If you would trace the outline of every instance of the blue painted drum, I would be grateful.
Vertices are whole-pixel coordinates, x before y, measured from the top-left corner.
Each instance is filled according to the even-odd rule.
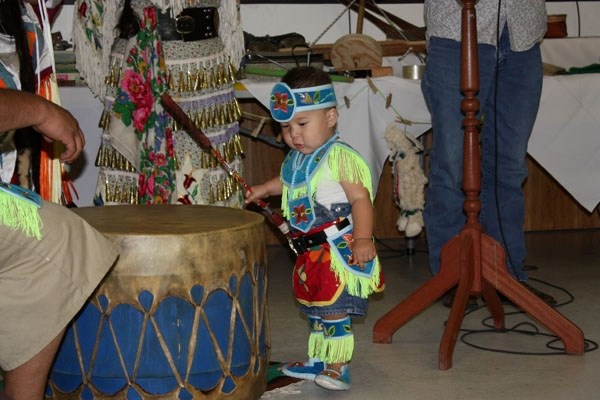
[[[74,209],[88,222],[121,246],[121,254],[114,267],[69,327],[50,374],[47,392],[49,398],[96,399],[114,398],[137,399],[151,398],[162,399],[257,399],[265,392],[270,349],[270,342],[266,296],[266,253],[263,218],[257,214],[225,207],[168,205],[160,206],[144,206],[126,205]]]

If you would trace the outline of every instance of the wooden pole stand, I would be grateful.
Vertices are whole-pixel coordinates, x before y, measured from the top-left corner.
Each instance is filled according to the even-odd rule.
[[[389,311],[375,323],[373,337],[374,343],[391,343],[393,333],[430,305],[454,286],[458,285],[447,323],[439,346],[439,369],[446,370],[452,367],[452,356],[469,297],[473,295],[482,295],[491,314],[496,329],[504,329],[504,311],[497,292],[502,293],[518,307],[561,339],[567,354],[584,354],[584,335],[576,325],[536,296],[510,275],[506,267],[505,252],[501,245],[483,232],[478,217],[481,205],[478,196],[481,185],[478,133],[480,123],[476,116],[479,109],[479,101],[476,96],[479,89],[479,72],[477,52],[477,34],[475,8],[475,0],[463,0],[462,21],[461,70],[461,91],[465,94],[460,107],[465,112],[463,186],[466,196],[464,204],[467,220],[460,234],[448,241],[442,249],[440,257],[440,272],[420,287],[412,294]]]

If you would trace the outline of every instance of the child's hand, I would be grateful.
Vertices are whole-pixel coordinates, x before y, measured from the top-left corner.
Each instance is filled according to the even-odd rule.
[[[269,196],[269,192],[266,186],[267,185],[262,184],[261,185],[257,185],[250,188],[252,189],[248,191],[244,194],[245,198],[245,204],[249,204],[250,202],[254,202],[258,199],[260,199],[265,198]]]
[[[375,246],[371,238],[359,238],[353,239],[352,248],[352,257],[350,263],[354,265],[359,265],[360,269],[364,269],[364,265],[368,262],[374,259],[376,255],[376,251]]]

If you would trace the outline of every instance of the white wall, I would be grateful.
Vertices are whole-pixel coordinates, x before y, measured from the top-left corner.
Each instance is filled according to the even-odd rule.
[[[344,10],[344,6],[335,4],[311,4],[307,5],[289,4],[245,4],[241,6],[242,21],[244,30],[255,35],[277,35],[292,32],[297,32],[303,35],[308,42],[312,43],[340,14]],[[567,14],[567,28],[569,36],[578,36],[581,27],[581,36],[600,36],[600,23],[596,22],[600,19],[600,1],[585,1],[581,2],[555,2],[547,3],[548,14]],[[385,4],[382,8],[417,26],[423,26],[422,4]],[[73,5],[65,5],[56,19],[53,31],[61,31],[65,40],[71,41],[71,28],[73,17]],[[351,33],[347,14],[339,19],[317,43],[332,43],[340,36]],[[384,34],[366,20],[363,32],[377,39],[384,39]],[[351,11],[351,27],[353,33],[356,28],[356,13]],[[579,19],[577,8],[579,6]]]
[[[549,14],[567,14],[567,31],[569,37],[575,37],[579,36],[583,37],[596,36],[600,36],[600,25],[598,22],[600,15],[600,1],[591,1],[587,2],[557,2],[547,3],[546,7]]]
[[[284,33],[295,32],[303,34],[308,42],[312,43],[340,14],[344,10],[344,6],[333,4],[313,4],[307,5],[287,4],[259,5],[241,5],[242,21],[244,30],[255,35],[275,35]],[[548,14],[567,14],[567,29],[569,36],[577,36],[579,27],[577,6],[579,8],[579,15],[581,30],[581,36],[600,36],[600,24],[596,22],[600,17],[600,1],[588,1],[586,2],[555,2],[547,3]],[[380,7],[417,26],[423,26],[423,4],[387,4]],[[351,11],[351,32],[349,26],[348,16],[344,15],[334,24],[318,43],[332,43],[341,36],[356,31],[356,13]],[[365,21],[364,33],[379,40],[384,38],[383,33],[367,21]]]
[[[308,5],[284,4],[263,5],[259,4],[241,5],[242,23],[245,31],[259,36],[268,34],[272,36],[285,33],[294,32],[302,34],[308,43],[312,44],[345,9],[344,5],[328,4],[312,4]],[[356,12],[350,10],[350,19],[347,12],[336,21],[317,43],[321,44],[334,42],[343,35],[356,32]],[[381,6],[384,10],[389,11],[408,22],[418,26],[423,26],[423,6],[419,4],[410,4],[406,5],[391,5]],[[365,20],[363,33],[379,40],[386,38],[382,32],[372,24]]]

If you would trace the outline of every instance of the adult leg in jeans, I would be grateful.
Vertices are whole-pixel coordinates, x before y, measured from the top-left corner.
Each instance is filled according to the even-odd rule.
[[[463,148],[463,133],[462,124],[463,116],[460,109],[460,104],[462,97],[460,90],[460,42],[433,37],[429,40],[428,57],[422,82],[422,90],[432,118],[433,143],[429,159],[429,182],[426,192],[426,203],[424,211],[424,217],[429,254],[429,264],[433,275],[439,271],[440,264],[439,257],[442,246],[451,238],[459,233],[465,221],[465,215],[463,211],[464,194],[462,190]]]
[[[543,76],[538,44],[526,52],[514,52],[510,50],[507,32],[502,35],[498,50],[493,46],[479,44],[480,85],[479,96],[483,116],[482,143],[482,190],[480,196],[482,206],[480,218],[484,231],[506,248],[508,271],[516,278],[522,281],[528,280],[523,265],[526,253],[523,228],[524,216],[524,200],[522,185],[527,174],[525,159],[528,140],[538,111]],[[462,174],[463,137],[462,122],[464,117],[460,111],[460,43],[445,39],[431,38],[425,76],[422,82],[423,93],[432,116],[433,136],[433,145],[430,158],[430,171],[424,216],[428,243],[430,268],[434,274],[439,271],[440,263],[439,257],[442,246],[451,238],[460,232],[465,220],[463,209]],[[554,298],[536,289],[529,287],[539,298],[552,305],[557,302]]]
[[[482,205],[480,219],[485,232],[505,247],[507,268],[512,275],[523,282],[528,279],[523,267],[526,251],[523,225],[525,208],[522,186],[527,175],[526,155],[528,142],[538,110],[541,93],[543,76],[539,45],[535,45],[532,49],[521,52],[510,51],[507,29],[502,34],[498,50],[498,61],[496,61],[496,50],[483,52],[480,58],[487,69],[495,70],[487,96],[482,102],[484,113],[484,120],[482,132],[482,187],[480,198]]]

